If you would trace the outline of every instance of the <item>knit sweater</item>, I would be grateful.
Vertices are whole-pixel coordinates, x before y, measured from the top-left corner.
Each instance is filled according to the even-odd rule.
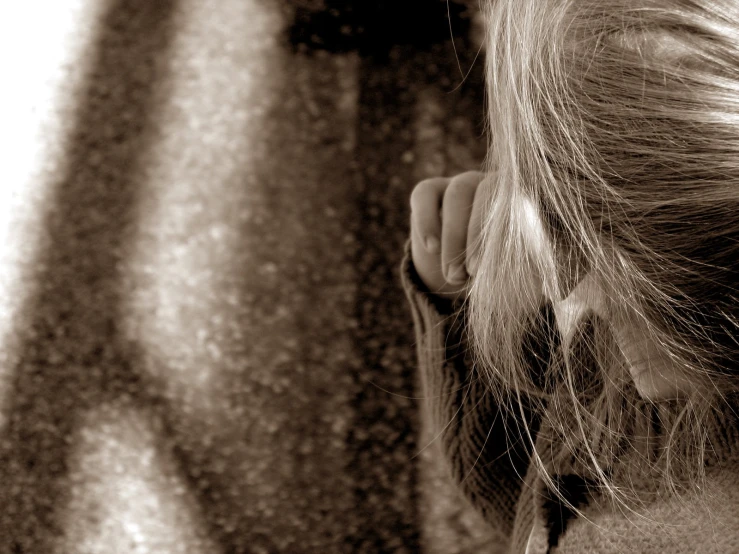
[[[574,516],[552,495],[533,462],[525,441],[519,440],[522,421],[497,407],[482,380],[474,378],[466,345],[464,311],[428,292],[412,264],[408,242],[401,269],[402,283],[411,308],[415,328],[418,365],[424,401],[423,413],[441,444],[450,477],[487,522],[508,537],[511,554],[647,553],[739,553],[739,424],[734,396],[712,413],[705,424],[709,449],[705,457],[706,479],[699,493],[665,495],[652,475],[638,475],[632,480],[640,502],[633,510],[623,509],[589,486],[587,473],[568,449],[552,440],[555,436],[546,416],[528,421],[549,475],[586,517]],[[647,458],[657,456],[668,440],[659,429],[679,413],[679,402],[653,403],[639,397],[634,387],[635,430],[641,429],[640,436],[648,437],[641,450],[631,454]],[[624,459],[601,460],[616,472]]]

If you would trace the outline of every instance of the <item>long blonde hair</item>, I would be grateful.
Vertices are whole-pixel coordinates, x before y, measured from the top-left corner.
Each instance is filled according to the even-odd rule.
[[[485,0],[484,5],[487,28],[486,45],[490,147],[486,166],[490,175],[479,268],[468,296],[468,329],[480,377],[488,380],[500,403],[518,411],[523,399],[548,418],[574,450],[585,453],[596,480],[617,500],[625,503],[624,493],[598,461],[597,448],[613,449],[629,439],[628,414],[634,407],[629,357],[617,338],[617,323],[631,322],[676,374],[691,384],[680,402],[682,433],[690,433],[697,450],[693,466],[702,476],[701,418],[729,392],[737,389],[739,366],[739,305],[736,294],[739,253],[739,2],[727,0]],[[549,356],[543,374],[533,370],[528,338],[532,329],[545,324],[540,307],[548,302],[558,306],[586,278],[598,294],[583,293],[570,331],[538,333]],[[657,463],[683,467],[689,462],[667,453]],[[673,490],[676,482],[669,467],[660,473]]]

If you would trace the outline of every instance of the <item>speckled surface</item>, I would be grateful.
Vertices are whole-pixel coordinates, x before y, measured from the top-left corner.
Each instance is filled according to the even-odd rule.
[[[476,167],[484,152],[479,62],[463,86],[450,36],[430,34],[372,51],[366,31],[339,27],[340,45],[314,16],[329,10],[337,22],[347,15],[321,2],[274,3],[263,0],[107,0],[63,0],[42,27],[21,37],[39,54],[15,69],[28,92],[17,95],[16,129],[4,136],[11,153],[0,216],[0,341],[0,553],[474,552],[495,551],[495,542],[447,482],[436,449],[419,416],[412,329],[397,272],[407,231],[409,192],[419,179]],[[473,61],[475,45],[461,36],[455,42],[464,69]]]

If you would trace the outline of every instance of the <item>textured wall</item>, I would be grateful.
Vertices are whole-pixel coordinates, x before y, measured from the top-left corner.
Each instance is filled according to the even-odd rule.
[[[334,7],[330,1],[276,3],[265,0],[60,0],[55,17],[17,37],[37,54],[15,68],[27,94],[19,95],[6,178],[9,191],[2,206],[0,408],[0,553],[221,552],[478,552],[494,543],[447,482],[436,449],[419,416],[411,322],[396,271],[406,236],[409,191],[420,178],[474,168],[483,156],[481,59],[460,86],[476,54],[466,14],[452,3],[454,46],[443,2],[409,2],[404,9]],[[29,8],[28,23],[52,16]]]

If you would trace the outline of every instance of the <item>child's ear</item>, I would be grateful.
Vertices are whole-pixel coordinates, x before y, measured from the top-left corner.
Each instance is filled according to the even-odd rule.
[[[613,318],[610,322],[616,343],[626,362],[632,379],[638,391],[643,398],[655,401],[665,400],[677,398],[690,389],[691,382],[681,375],[677,365],[667,353],[641,318],[632,313],[627,313]]]
[[[642,319],[627,310],[614,314],[598,281],[589,273],[578,283],[564,300],[554,303],[554,310],[564,356],[568,354],[573,337],[583,319],[592,313],[608,323],[617,346],[625,361],[632,379],[639,393],[643,398],[655,401],[679,397],[690,383],[680,376],[673,362],[656,340]]]

